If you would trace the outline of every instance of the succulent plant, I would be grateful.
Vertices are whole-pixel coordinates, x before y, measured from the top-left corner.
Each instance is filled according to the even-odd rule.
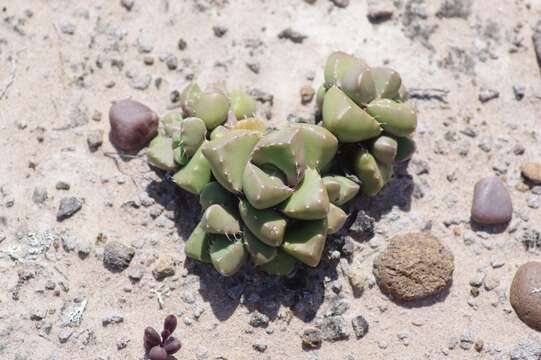
[[[198,195],[202,211],[201,219],[184,245],[186,255],[195,260],[211,264],[221,275],[230,276],[238,272],[248,261],[254,266],[272,275],[289,275],[299,262],[312,267],[318,266],[325,248],[327,236],[339,232],[346,222],[348,215],[343,207],[361,192],[370,196],[377,194],[392,177],[394,162],[408,160],[415,150],[415,142],[410,138],[416,127],[416,109],[407,102],[407,92],[398,73],[387,67],[371,68],[362,60],[338,51],[329,57],[325,66],[325,81],[317,93],[317,104],[322,116],[322,124],[289,124],[276,129],[268,127],[266,122],[257,116],[255,100],[244,91],[202,90],[196,83],[188,85],[181,94],[182,113],[168,114],[161,119],[158,135],[151,143],[147,153],[149,163],[163,170],[175,172],[171,180],[185,190]]]
[[[144,346],[148,354],[148,358],[151,360],[166,360],[170,354],[171,355],[179,351],[181,347],[180,341],[172,336],[172,335],[176,328],[177,324],[177,319],[175,315],[168,315],[164,321],[163,329],[160,335],[154,328],[150,327],[145,328],[144,335]]]
[[[394,70],[388,67],[370,67],[362,60],[342,52],[336,52],[330,55],[325,66],[325,81],[318,91],[318,106],[322,112],[323,125],[339,139],[339,152],[346,161],[344,170],[357,177],[360,181],[362,192],[368,195],[376,195],[392,177],[394,162],[408,160],[415,151],[415,142],[411,137],[417,126],[416,109],[412,104],[407,103],[408,97],[406,88],[402,83],[400,75]],[[330,180],[327,180],[326,186],[334,187]]]

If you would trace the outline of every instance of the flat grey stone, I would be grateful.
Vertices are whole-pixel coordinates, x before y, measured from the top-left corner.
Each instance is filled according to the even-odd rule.
[[[57,214],[57,221],[62,221],[72,216],[82,208],[82,201],[74,197],[68,197],[61,199],[59,207]]]

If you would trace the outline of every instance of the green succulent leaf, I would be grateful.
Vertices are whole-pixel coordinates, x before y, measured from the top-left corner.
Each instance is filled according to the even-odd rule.
[[[357,105],[343,92],[338,87],[334,86],[327,91],[324,99],[322,115],[324,126],[337,137],[340,142],[349,143],[357,142],[376,137],[382,132],[380,124],[370,115]]]
[[[397,151],[396,159],[395,160],[400,162],[409,160],[415,152],[416,150],[416,144],[414,140],[408,137],[400,137],[396,139],[398,148]]]
[[[286,128],[272,132],[262,138],[254,149],[252,156],[252,162],[257,165],[271,165],[277,168],[285,174],[287,181],[290,186],[296,186],[303,177],[305,165],[304,160],[304,146],[302,137],[299,129]]]
[[[236,209],[238,201],[238,198],[233,194],[229,192],[224,188],[216,181],[212,181],[205,185],[199,195],[199,202],[203,211],[207,209],[210,206],[216,204],[221,205],[229,209]]]
[[[377,97],[381,98],[385,98],[392,99],[399,95],[399,90],[401,87],[401,83],[402,83],[400,75],[394,70],[388,67],[373,67],[372,70],[372,74],[375,84]]]
[[[255,132],[246,130],[237,130],[228,132],[222,136],[203,145],[202,148],[203,153],[209,162],[214,176],[219,183],[230,192],[239,193],[242,191],[242,184],[244,169],[248,161],[253,148],[259,140],[259,134]]]
[[[325,85],[328,90],[333,86],[337,86],[350,98],[358,105],[366,105],[376,97],[376,89],[371,70],[364,60],[357,58],[343,52],[334,52],[328,58],[325,67]]]
[[[180,131],[180,125],[183,119],[182,115],[178,112],[170,112],[161,118],[159,125],[159,134],[165,136],[169,137],[173,137],[176,133]]]
[[[244,223],[248,228],[259,240],[268,245],[274,247],[280,246],[282,244],[287,225],[287,221],[283,215],[277,211],[269,209],[259,210],[253,207],[245,200],[241,200],[239,203],[239,213]]]
[[[148,162],[152,165],[160,169],[165,170],[174,170],[176,166],[174,158],[173,143],[171,138],[160,135],[158,135],[151,141],[147,150],[146,154]]]
[[[200,146],[200,148],[184,167],[179,170],[172,178],[173,182],[183,189],[194,194],[199,194],[205,185],[209,183],[211,179],[211,171],[209,163],[203,154]]]
[[[287,199],[293,192],[293,190],[284,184],[280,178],[268,172],[263,170],[249,162],[245,168],[243,178],[243,191],[249,203],[256,209],[266,209],[277,205]]]
[[[214,92],[207,92],[201,93],[193,107],[194,112],[192,116],[196,116],[204,121],[208,130],[212,130],[226,121],[230,105],[228,98],[221,92],[216,91]]]
[[[284,242],[282,246],[283,250],[300,261],[312,267],[316,267],[319,263],[325,246],[328,226],[326,217],[325,219],[312,221],[300,221],[288,227],[285,237]]]
[[[313,220],[326,218],[329,208],[329,198],[324,184],[319,174],[315,169],[307,168],[305,172],[304,178],[301,183],[295,191],[285,202],[282,208],[282,212],[288,216],[294,219],[309,220]]]
[[[186,256],[199,261],[209,263],[211,262],[209,251],[209,242],[210,236],[204,230],[200,222],[195,228],[188,239],[185,244],[185,252]]]
[[[339,207],[331,203],[327,218],[328,228],[328,234],[333,234],[339,231],[344,225],[348,217],[346,213]]]
[[[234,90],[229,93],[229,98],[231,106],[231,110],[234,114],[237,119],[242,119],[249,118],[254,116],[256,112],[256,102],[254,98],[245,92],[241,90]]]
[[[231,210],[224,206],[217,204],[212,204],[204,211],[201,222],[201,225],[205,232],[212,234],[232,235],[232,236],[241,232],[240,223]]]
[[[368,113],[374,117],[381,125],[385,131],[392,135],[400,137],[407,137],[415,131],[417,124],[417,119],[415,107],[408,103],[398,103],[389,99],[376,99],[369,104],[367,108]]]
[[[304,145],[304,162],[306,166],[316,169],[320,171],[328,166],[336,154],[338,147],[338,140],[330,131],[323,127],[310,124],[302,124],[291,124],[291,128],[299,129]]]
[[[360,185],[357,183],[344,176],[327,176],[322,179],[329,194],[329,197],[332,203],[338,206],[342,206],[354,198],[358,193],[360,189]],[[338,191],[335,190],[338,186]]]
[[[372,196],[376,195],[384,186],[386,182],[385,177],[389,174],[382,174],[382,167],[376,160],[373,155],[366,151],[362,150],[357,153],[354,158],[354,168],[356,174],[362,182],[361,187],[363,193]],[[390,167],[392,170],[392,165]]]
[[[244,242],[247,250],[255,266],[259,266],[270,262],[276,257],[278,249],[274,247],[268,245],[259,240],[256,236],[249,231],[244,231]]]
[[[195,105],[198,101],[202,93],[200,88],[197,83],[191,83],[185,87],[180,96],[180,103],[183,110],[187,116],[195,116]]]
[[[244,246],[241,241],[230,241],[225,235],[211,235],[210,244],[210,256],[212,264],[217,271],[224,276],[231,276],[237,273],[245,263],[247,255]]]
[[[185,153],[188,158],[194,155],[195,153],[203,143],[205,141],[207,132],[205,124],[201,119],[194,117],[190,117],[183,120],[180,125],[180,144]]]
[[[381,136],[373,142],[371,148],[371,152],[376,159],[380,162],[386,164],[392,164],[395,160],[397,154],[398,148],[398,144],[396,140],[390,137],[386,136]]]
[[[289,275],[294,269],[296,261],[295,258],[278,248],[276,255],[271,261],[264,264],[260,268],[267,273],[272,275],[285,276]]]

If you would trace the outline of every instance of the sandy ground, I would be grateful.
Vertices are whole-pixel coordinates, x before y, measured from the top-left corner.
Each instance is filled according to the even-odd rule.
[[[519,167],[523,162],[541,159],[540,132],[541,91],[538,66],[531,41],[532,28],[541,16],[541,0],[475,1],[468,19],[436,17],[441,1],[395,1],[393,19],[374,25],[366,17],[369,6],[365,0],[353,0],[343,9],[326,0],[317,0],[313,6],[300,0],[230,0],[136,1],[130,12],[119,1],[5,0],[0,2],[0,91],[10,82],[0,102],[0,359],[143,359],[142,334],[145,325],[158,326],[167,313],[179,314],[178,335],[184,344],[177,359],[443,359],[508,359],[509,349],[537,334],[518,319],[508,303],[508,286],[517,267],[528,260],[540,258],[537,251],[527,251],[520,240],[524,232],[541,229],[541,211],[526,205],[533,192],[523,190]],[[399,71],[409,88],[448,90],[447,102],[415,100],[419,109],[418,150],[408,169],[410,176],[397,177],[390,188],[403,191],[404,202],[389,190],[373,201],[382,214],[376,225],[376,237],[357,244],[352,263],[370,280],[372,260],[393,234],[430,228],[455,255],[455,272],[449,293],[412,307],[394,303],[373,286],[356,299],[335,261],[311,273],[306,297],[319,299],[307,306],[317,312],[315,319],[297,314],[303,297],[294,309],[270,291],[246,286],[241,304],[229,294],[244,279],[221,279],[210,267],[188,264],[183,253],[183,240],[194,224],[192,198],[178,192],[151,171],[142,156],[129,161],[119,160],[106,135],[99,151],[89,152],[86,134],[99,128],[108,134],[108,110],[112,101],[129,97],[146,103],[162,115],[171,104],[170,95],[194,77],[202,84],[224,80],[230,88],[256,88],[273,95],[272,122],[285,122],[289,114],[312,118],[315,105],[302,106],[299,94],[300,86],[320,84],[325,56],[337,49],[351,52],[374,64],[388,63]],[[502,232],[471,231],[469,216],[473,185],[479,178],[495,173],[505,177],[516,209],[511,225]],[[302,350],[300,334],[327,312],[334,298],[332,288],[342,285],[341,298],[350,305],[344,315],[350,340],[323,343],[319,350]],[[113,274],[103,267],[103,242],[116,240],[136,248],[129,270]],[[77,243],[91,244],[91,253],[85,260],[53,243],[40,255],[35,240],[49,240],[67,230]],[[176,274],[158,283],[151,274],[158,256],[169,253],[176,259]],[[60,200],[70,195],[83,200],[82,210],[61,223],[55,219]],[[480,269],[500,285],[472,299],[469,282]],[[358,340],[351,331],[350,319],[361,314],[370,324],[368,335]],[[485,343],[481,352],[448,347],[469,333],[472,340]],[[255,308],[271,314],[268,328],[253,328],[248,324]],[[68,313],[86,303],[80,326],[62,327]],[[287,27],[308,36],[301,44],[276,36]],[[478,98],[481,87],[497,90],[499,97],[482,105]],[[136,45],[141,33],[150,39],[151,53],[141,54]],[[168,53],[178,58],[177,70],[170,70],[159,58]],[[132,284],[127,273],[135,267],[145,268],[143,279]],[[113,313],[124,317],[121,323],[102,326],[102,320]],[[525,86],[525,98],[517,102],[511,89],[515,85]],[[41,204],[32,199],[36,188],[47,190],[47,198]],[[407,16],[407,8],[425,7],[425,16]],[[144,91],[135,88],[148,75],[153,80]],[[224,37],[215,36],[213,26],[227,27]],[[55,188],[59,180],[70,184],[69,191]],[[268,345],[264,353],[254,350],[255,343]],[[247,63],[260,65],[259,74],[248,69]],[[155,292],[165,293],[161,310]],[[144,56],[153,56],[154,65],[144,65]],[[185,50],[178,49],[179,38],[187,43]],[[257,280],[263,288],[269,280],[260,276]],[[523,155],[517,155],[516,145],[526,148]],[[495,260],[505,263],[497,269],[490,265]],[[72,334],[64,343],[58,338]]]

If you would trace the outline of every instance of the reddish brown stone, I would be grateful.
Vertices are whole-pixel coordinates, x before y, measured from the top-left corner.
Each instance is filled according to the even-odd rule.
[[[159,119],[155,112],[145,105],[135,101],[127,99],[114,102],[110,109],[109,116],[111,128],[110,135],[111,142],[120,149],[131,152],[136,152],[146,145],[152,138],[156,136],[158,127]]]
[[[511,284],[510,295],[510,302],[518,316],[525,324],[537,330],[541,331],[541,262],[532,261],[524,264],[518,269]]]

